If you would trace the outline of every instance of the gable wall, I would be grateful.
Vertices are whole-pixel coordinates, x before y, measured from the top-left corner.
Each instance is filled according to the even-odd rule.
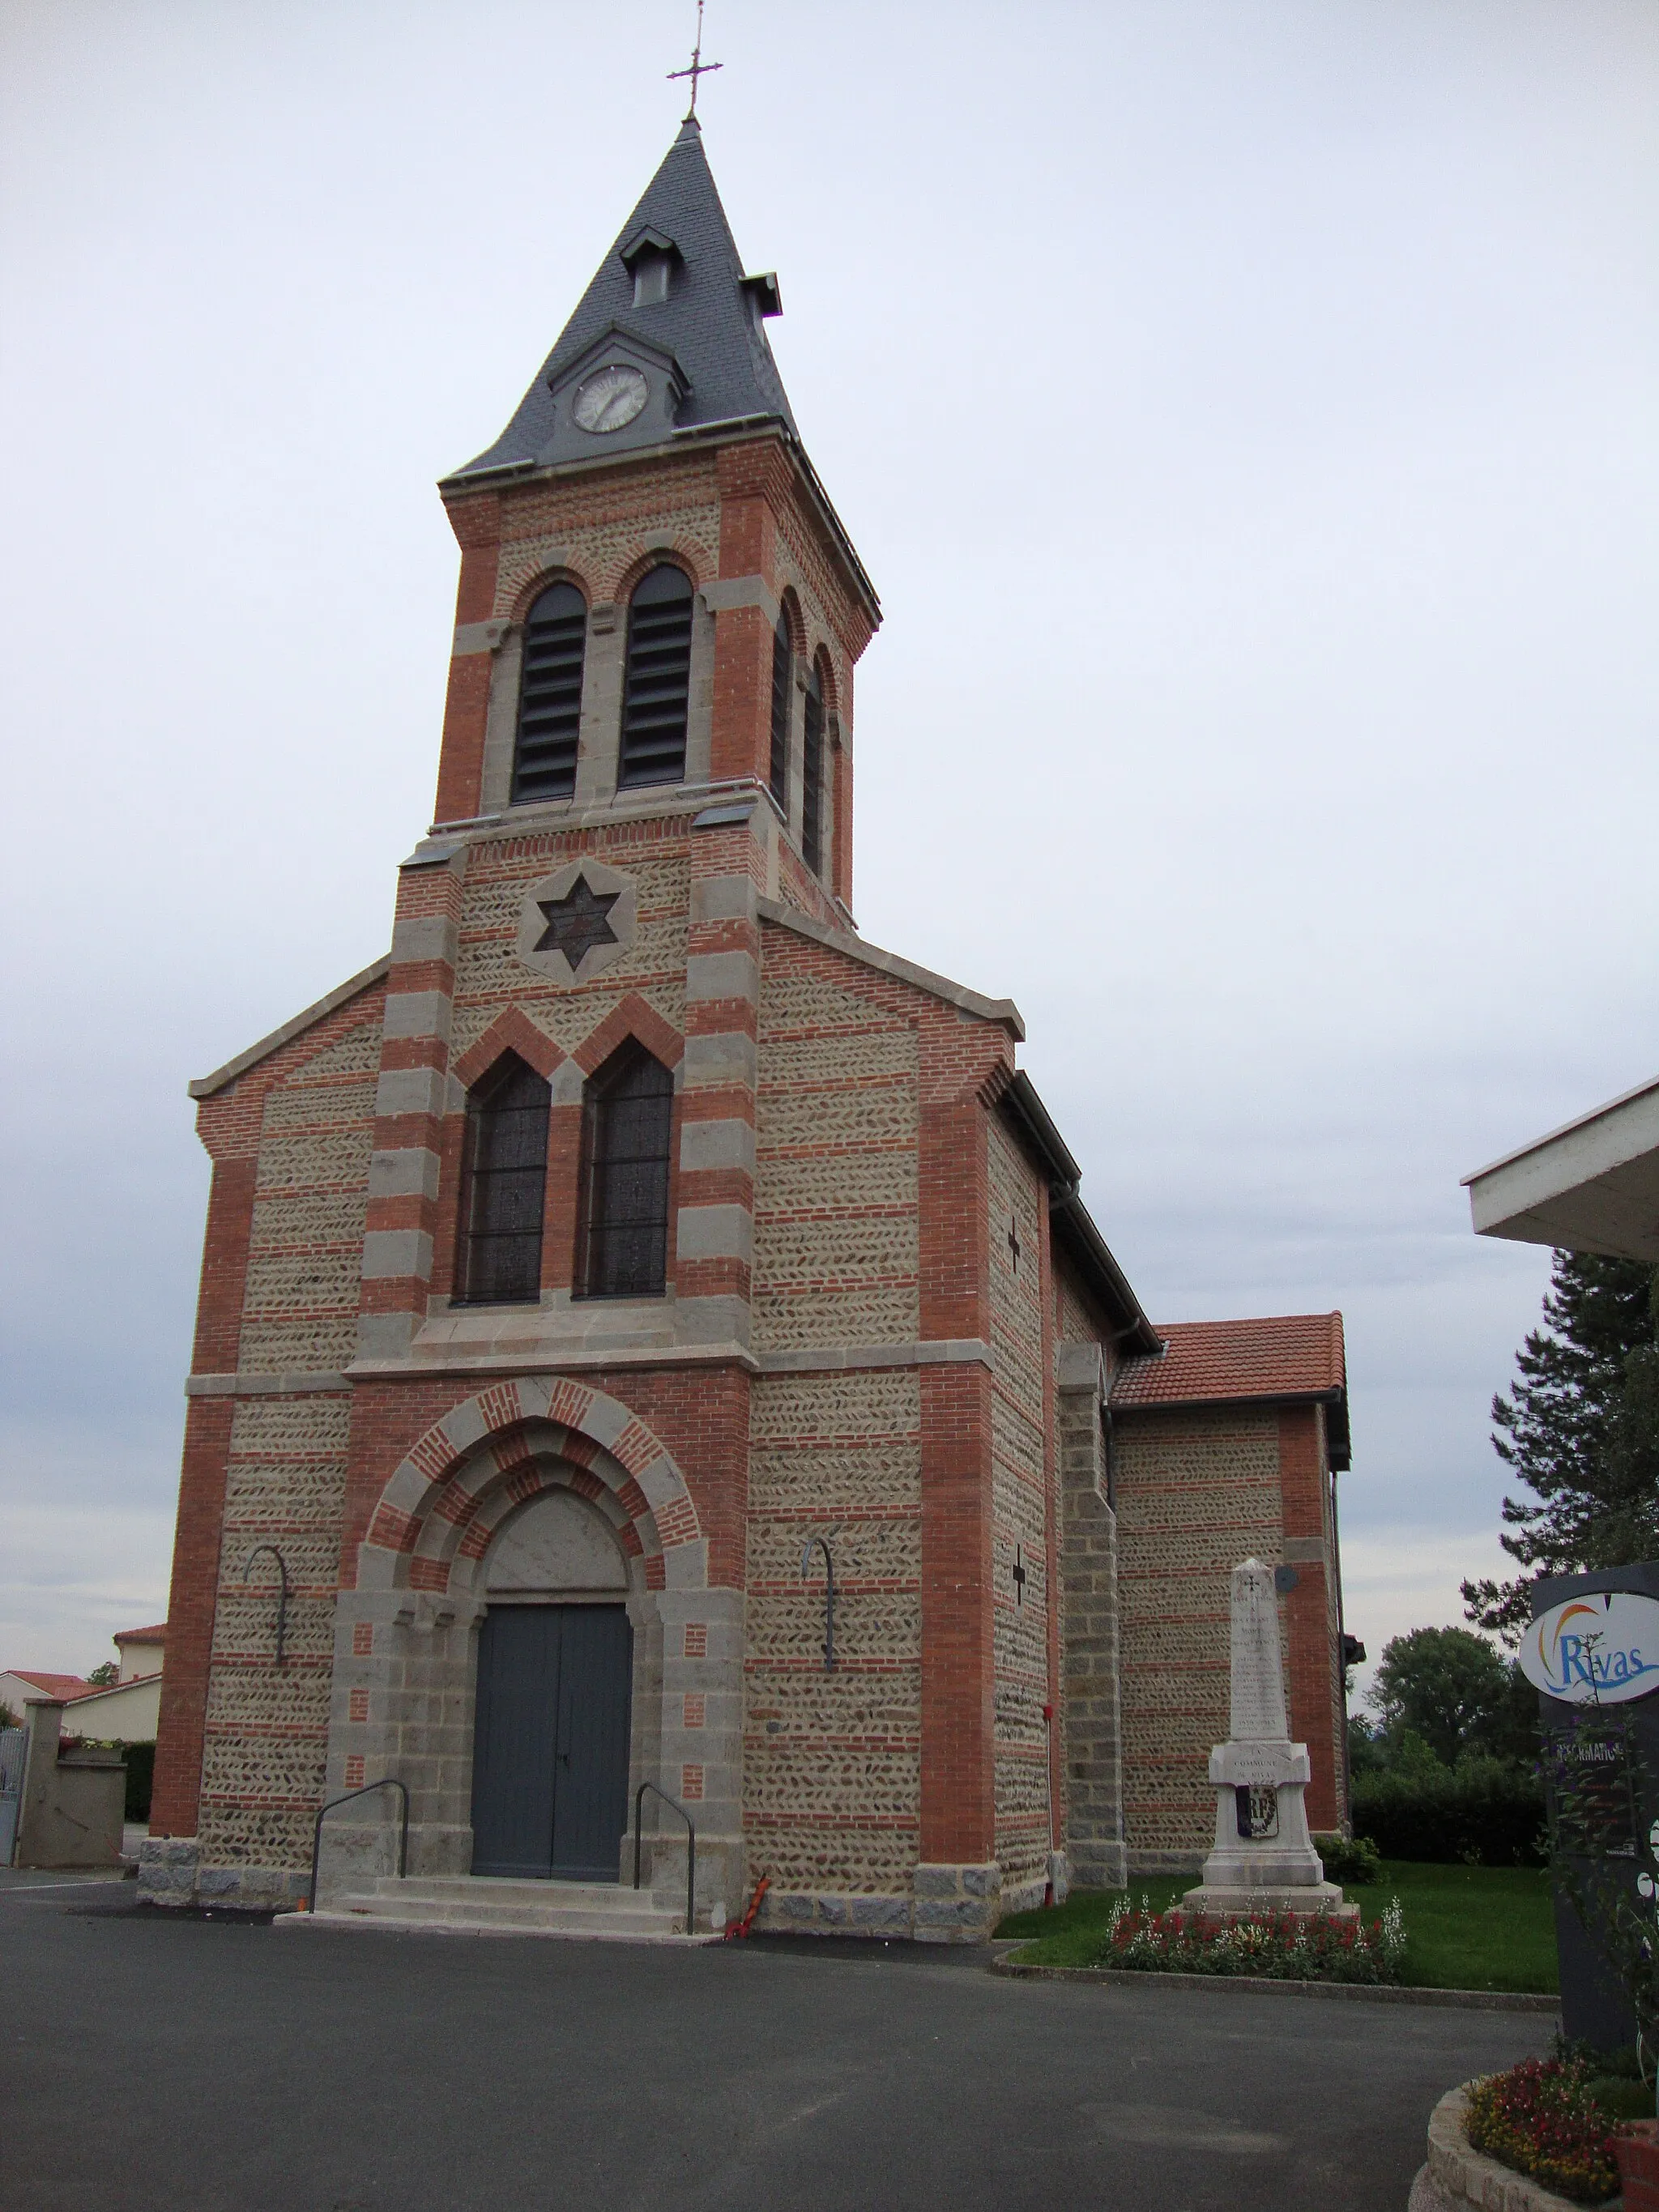
[[[1213,1842],[1215,1794],[1207,1779],[1207,1753],[1229,1735],[1231,1697],[1230,1577],[1234,1565],[1252,1554],[1275,1566],[1283,1558],[1278,1416],[1275,1409],[1227,1407],[1204,1410],[1115,1413],[1125,1823],[1131,1873],[1195,1870]]]
[[[211,1834],[221,1859],[270,1863],[267,1850],[295,1851],[322,1782],[349,1402],[339,1371],[352,1357],[383,991],[374,986],[201,1103],[199,1127],[216,1163],[198,1318],[196,1370],[215,1393],[190,1400],[173,1571],[154,1822],[160,1832]],[[254,1546],[270,1541],[280,1548],[289,1571],[288,1664],[275,1668],[276,1566],[267,1553],[249,1565]]]

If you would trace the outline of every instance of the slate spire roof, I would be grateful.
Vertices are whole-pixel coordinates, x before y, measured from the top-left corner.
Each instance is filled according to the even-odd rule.
[[[773,416],[793,434],[794,420],[763,330],[761,314],[779,312],[775,279],[746,278],[693,118],[688,118],[501,436],[457,475],[602,455],[592,441],[574,446],[554,388],[609,338],[624,358],[634,358],[631,339],[654,356],[671,357],[684,388],[672,419],[676,430],[744,417]],[[630,266],[636,248],[659,249],[671,243],[675,260],[667,298],[636,307]],[[661,441],[665,426],[653,406],[633,425],[603,440],[604,455]]]

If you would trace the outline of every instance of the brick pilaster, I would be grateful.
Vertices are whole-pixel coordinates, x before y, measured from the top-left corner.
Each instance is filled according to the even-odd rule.
[[[919,1856],[923,1863],[984,1863],[995,1852],[994,1601],[991,1372],[985,1364],[962,1363],[921,1370],[921,1759]],[[985,1110],[973,1091],[957,1089],[962,1073],[932,1038],[925,1040],[920,1133],[920,1315],[921,1338],[989,1340],[988,1163]]]
[[[199,1397],[190,1400],[187,1412],[168,1612],[167,1658],[162,1689],[151,1824],[155,1833],[188,1835],[196,1832],[219,1572],[228,1461],[235,1400]],[[216,1158],[202,1266],[193,1362],[197,1373],[230,1373],[236,1370],[257,1178],[257,1158]]]
[[[481,632],[493,614],[501,547],[501,504],[499,494],[460,496],[448,502],[448,513],[462,555],[457,599],[455,648],[451,660],[434,820],[448,823],[469,819],[479,812],[492,665],[491,646]]]
[[[1308,1745],[1313,1774],[1305,1797],[1310,1827],[1316,1832],[1336,1831],[1346,1818],[1340,1636],[1323,1409],[1316,1405],[1283,1407],[1279,1413],[1279,1452],[1285,1559],[1298,1578],[1281,1605],[1286,1632],[1286,1683],[1291,1735]]]

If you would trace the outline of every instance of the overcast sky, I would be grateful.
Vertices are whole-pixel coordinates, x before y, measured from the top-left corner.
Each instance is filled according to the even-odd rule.
[[[1367,1641],[1458,1616],[1457,1578],[1493,1566],[1500,1479],[1486,1417],[1545,1286],[1547,1255],[1474,1239],[1459,1176],[1659,1069],[1654,873],[1659,12],[1619,0],[1094,0],[1087,6],[710,1],[704,139],[747,267],[780,271],[787,314],[769,328],[806,444],[882,593],[886,621],[859,672],[856,911],[867,937],[1024,1008],[1026,1065],[1085,1168],[1085,1196],[1156,1319],[1344,1310],[1356,1447],[1341,1498],[1349,1625]],[[0,544],[7,798],[3,1488],[0,1490],[0,1664],[88,1669],[114,1630],[162,1617],[207,1172],[184,1087],[377,956],[388,942],[395,866],[429,818],[457,561],[433,481],[495,437],[674,135],[690,1],[5,0],[0,9],[0,409],[9,520]]]

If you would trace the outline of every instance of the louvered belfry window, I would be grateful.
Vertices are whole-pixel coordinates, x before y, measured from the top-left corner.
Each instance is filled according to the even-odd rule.
[[[626,680],[618,783],[624,787],[683,781],[685,758],[692,618],[692,586],[682,569],[665,563],[651,570],[636,588],[630,605],[627,649]]]
[[[787,618],[781,616],[775,631],[772,672],[769,779],[770,791],[787,816],[791,683],[793,669],[791,635]]]
[[[801,850],[807,866],[816,874],[823,872],[823,790],[824,743],[824,708],[819,671],[815,662],[809,675],[805,698]]]
[[[550,1099],[550,1084],[516,1055],[508,1052],[475,1087],[468,1099],[459,1238],[458,1297],[467,1304],[529,1302],[538,1299]]]
[[[659,1295],[665,1286],[672,1079],[669,1072],[640,1046],[625,1045],[590,1079],[586,1088],[581,1188],[581,1244],[578,1271],[579,1294],[591,1298]]]
[[[568,798],[574,792],[587,615],[581,592],[568,583],[558,583],[539,594],[525,623],[523,665],[512,793],[514,804]]]

